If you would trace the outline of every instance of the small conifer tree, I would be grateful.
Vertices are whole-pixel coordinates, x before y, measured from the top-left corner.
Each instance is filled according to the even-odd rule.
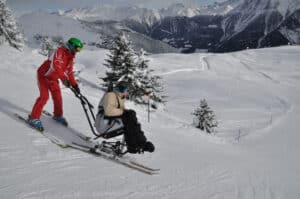
[[[195,117],[196,124],[196,128],[198,128],[209,133],[215,132],[214,131],[214,127],[215,129],[218,125],[218,122],[216,121],[214,112],[212,111],[208,105],[206,100],[204,99],[200,101],[200,107],[199,107],[192,113]]]

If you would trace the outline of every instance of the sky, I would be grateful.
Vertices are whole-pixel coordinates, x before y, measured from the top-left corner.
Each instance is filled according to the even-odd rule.
[[[109,5],[118,6],[129,6],[136,5],[141,7],[154,8],[159,8],[166,7],[172,4],[177,3],[183,3],[189,6],[205,5],[213,3],[217,1],[225,1],[223,0],[162,0],[106,0],[6,0],[9,7],[18,15],[28,12],[36,10],[42,10],[51,11],[64,10],[74,8],[92,6],[100,6],[105,4]]]

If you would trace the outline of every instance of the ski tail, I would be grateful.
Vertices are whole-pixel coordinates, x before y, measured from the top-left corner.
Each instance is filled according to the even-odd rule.
[[[68,146],[68,144],[67,144],[63,141],[50,133],[48,133],[44,131],[40,131],[40,130],[33,127],[29,125],[28,121],[27,120],[27,119],[20,115],[16,113],[13,115],[18,119],[23,122],[29,127],[39,132],[47,138],[53,143],[61,147],[62,148],[67,148]]]

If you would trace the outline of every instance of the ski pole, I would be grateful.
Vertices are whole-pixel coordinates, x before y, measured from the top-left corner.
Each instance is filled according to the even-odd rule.
[[[148,97],[148,121],[150,124],[150,94]]]
[[[146,93],[148,97],[148,121],[150,124],[150,103],[151,91],[150,91],[146,92]]]

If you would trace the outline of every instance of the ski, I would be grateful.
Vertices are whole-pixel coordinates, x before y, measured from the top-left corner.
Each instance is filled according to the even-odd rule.
[[[92,138],[88,136],[86,136],[75,131],[74,132],[71,128],[73,135],[74,134],[80,138],[85,141],[90,141]],[[52,114],[48,111],[47,110],[43,110],[42,112],[44,115],[52,118],[53,116],[53,114]],[[67,127],[65,128],[70,128],[70,127],[65,126]]]
[[[132,160],[130,160],[131,165],[132,164],[140,167],[154,172],[158,172],[161,170],[156,168],[151,168],[142,164]]]
[[[63,142],[63,141],[51,134],[44,131],[44,132],[38,130],[30,126],[27,121],[24,117],[16,113],[15,114],[16,118],[23,122],[29,127],[41,133],[53,143],[61,147],[61,148],[65,148],[69,147],[83,151],[98,156],[96,157],[101,157],[107,160],[114,162],[143,173],[150,175],[159,174],[160,169],[154,169],[146,166],[131,159],[128,159],[118,155],[112,151],[110,150],[104,151],[105,147],[101,149],[102,148],[95,148],[87,146],[72,142],[71,144],[67,144]],[[84,140],[89,142],[92,140],[88,139],[88,140],[83,137],[81,138]],[[52,114],[48,115],[49,116]]]
[[[82,151],[87,152],[110,161],[114,162],[135,170],[141,172],[145,174],[152,175],[158,174],[159,170],[150,168],[134,161],[127,159],[123,157],[118,156],[115,154],[113,154],[105,152],[100,149],[93,148],[75,143],[71,143],[69,146]]]
[[[27,126],[39,132],[47,138],[53,143],[57,145],[62,148],[67,148],[68,146],[68,145],[58,138],[51,134],[46,132],[41,131],[33,127],[28,124],[27,119],[26,119],[22,116],[16,113],[14,114],[16,118],[17,118],[21,121],[25,123],[26,125]]]

